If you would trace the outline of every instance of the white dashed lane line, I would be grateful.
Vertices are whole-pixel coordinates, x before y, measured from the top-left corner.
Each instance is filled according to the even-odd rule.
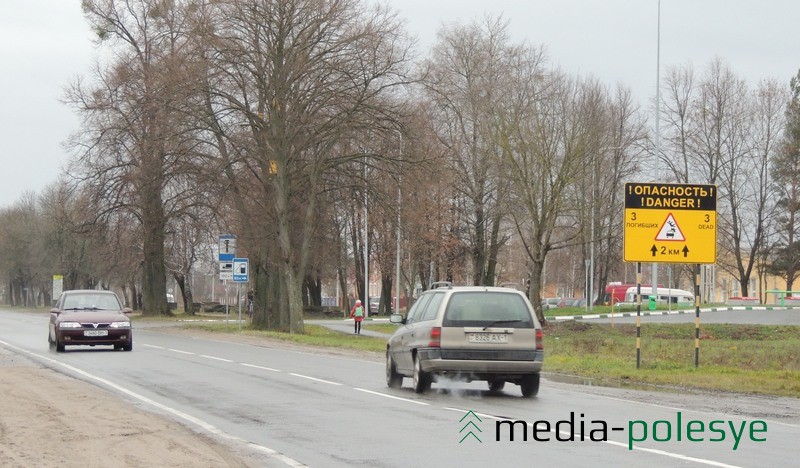
[[[281,370],[273,368],[261,366],[251,364],[243,363],[239,363],[243,366],[253,368],[270,371],[277,372],[281,372]]]
[[[334,382],[305,375],[293,373],[288,373],[291,375],[302,378],[310,380],[328,384],[339,386],[343,385],[342,383]]]
[[[228,359],[216,357],[215,356],[203,355],[198,355],[201,357],[214,360],[231,363],[235,362],[233,361]]]
[[[430,406],[430,404],[426,402],[418,401],[386,394],[385,393],[377,392],[361,388],[355,387],[354,386],[354,390],[364,392],[370,394],[387,398],[425,406]]]

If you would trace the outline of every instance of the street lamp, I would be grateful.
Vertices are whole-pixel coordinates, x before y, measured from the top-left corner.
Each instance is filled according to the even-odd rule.
[[[656,81],[655,124],[655,153],[654,172],[654,181],[658,183],[659,171],[660,135],[660,32],[661,0],[658,1],[657,26],[657,62]],[[658,263],[652,263],[652,271],[651,275],[652,283],[652,295],[657,297],[658,279]]]
[[[365,316],[369,317],[369,291],[370,287],[369,268],[369,264],[368,215],[368,189],[367,158],[365,155],[364,164],[364,238],[363,242],[364,248],[364,294],[365,296],[363,304],[365,311]]]
[[[591,262],[588,258],[585,262],[585,272],[586,270],[585,278],[585,282],[584,286],[586,293],[584,294],[586,299],[585,309],[588,314],[591,291],[589,284],[590,280],[589,279],[589,274]]]
[[[595,175],[596,171],[593,164],[592,176],[591,195],[591,211],[590,220],[591,224],[590,231],[590,259],[591,267],[590,274],[589,295],[587,299],[589,311],[593,311],[594,280],[594,274],[595,270],[594,263],[594,252],[595,230]]]
[[[394,313],[399,313],[399,298],[401,289],[400,278],[401,234],[401,185],[402,175],[398,176],[397,209],[397,224],[396,228],[397,232],[396,234],[397,238],[396,243],[396,283],[395,306]],[[403,138],[402,133],[399,129],[398,131],[400,146],[400,155],[401,161],[403,156]]]

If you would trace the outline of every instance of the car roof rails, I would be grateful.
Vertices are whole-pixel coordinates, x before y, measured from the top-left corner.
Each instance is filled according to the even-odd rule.
[[[452,287],[452,283],[448,281],[441,281],[437,282],[433,282],[430,289],[437,289],[440,287],[446,287],[449,289],[453,288]]]

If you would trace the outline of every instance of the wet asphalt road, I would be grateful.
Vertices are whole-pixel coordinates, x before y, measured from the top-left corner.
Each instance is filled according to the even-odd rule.
[[[592,466],[791,466],[796,460],[794,447],[800,434],[800,415],[781,415],[796,399],[770,399],[762,405],[749,399],[747,405],[705,396],[657,394],[625,389],[600,389],[543,380],[538,398],[521,398],[518,387],[509,383],[501,393],[490,393],[483,383],[436,382],[430,394],[414,394],[407,379],[402,389],[388,389],[384,382],[384,367],[380,359],[269,345],[255,345],[166,333],[156,328],[135,329],[133,353],[115,352],[108,349],[68,348],[66,353],[57,353],[46,346],[46,314],[0,313],[0,346],[10,346],[58,370],[111,389],[133,403],[147,406],[200,430],[236,443],[246,442],[248,449],[270,454],[268,466],[306,465],[323,467],[372,466],[378,467],[445,466],[473,467],[500,466]],[[714,420],[717,429],[729,427],[723,440],[709,429]],[[501,421],[518,421],[513,442],[510,427]],[[687,422],[692,422],[694,442],[686,439]],[[735,439],[732,430],[745,433],[734,450]],[[470,411],[477,417],[469,427],[463,418],[472,418]],[[678,440],[677,428],[682,427],[682,440]],[[749,435],[755,422],[754,441]],[[351,331],[352,323],[340,323]]]

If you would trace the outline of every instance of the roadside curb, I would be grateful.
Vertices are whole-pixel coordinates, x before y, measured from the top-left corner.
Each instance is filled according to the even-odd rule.
[[[625,317],[637,317],[637,312],[622,312],[624,313],[606,314],[595,314],[567,316],[560,316],[544,317],[548,320],[559,321],[603,319],[609,319]],[[735,311],[750,310],[754,311],[775,310],[790,310],[794,308],[790,307],[755,306],[734,306],[730,307],[701,308],[700,312]],[[653,311],[641,312],[638,316],[661,316],[687,314],[694,314],[696,309],[680,309],[682,310],[662,311]]]

